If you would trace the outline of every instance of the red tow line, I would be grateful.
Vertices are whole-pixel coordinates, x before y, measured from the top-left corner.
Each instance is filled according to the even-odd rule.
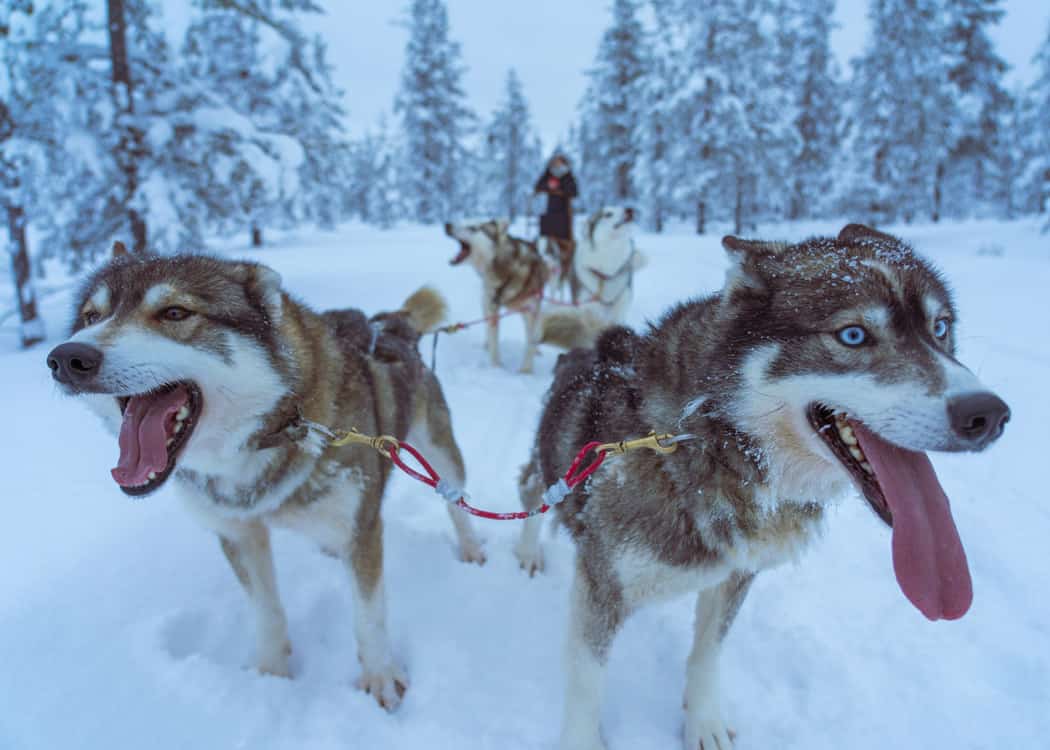
[[[411,477],[429,486],[451,503],[472,515],[491,520],[522,520],[545,513],[565,498],[573,488],[585,480],[599,468],[608,453],[604,450],[599,450],[600,442],[592,441],[583,446],[563,478],[544,492],[542,505],[532,510],[502,513],[479,509],[470,504],[463,490],[445,482],[414,446],[402,441],[398,447],[392,444],[385,446],[388,456],[395,466]],[[400,456],[400,450],[405,450],[413,457],[425,473],[421,472],[406,464]],[[597,455],[586,467],[580,468],[586,456],[593,450]]]

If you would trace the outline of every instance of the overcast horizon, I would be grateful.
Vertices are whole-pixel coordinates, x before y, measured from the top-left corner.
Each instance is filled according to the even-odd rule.
[[[500,100],[507,69],[516,67],[525,89],[535,123],[547,150],[566,135],[586,83],[586,69],[592,64],[600,37],[609,21],[609,0],[535,0],[528,4],[487,2],[483,0],[447,0],[452,38],[461,45],[466,71],[464,83],[470,106],[485,119]],[[310,26],[327,38],[335,82],[345,91],[349,127],[354,136],[376,125],[381,115],[390,114],[401,71],[406,32],[398,20],[404,17],[407,1],[373,6],[351,3],[332,4],[325,16],[311,20]],[[1006,0],[1004,19],[992,32],[1000,54],[1013,66],[1007,82],[1011,85],[1032,80],[1032,59],[1050,24],[1050,7],[1039,0]],[[848,61],[862,51],[867,33],[867,1],[839,0],[836,10],[837,27],[831,42],[842,70],[848,71]],[[558,33],[553,35],[551,19],[557,18]]]

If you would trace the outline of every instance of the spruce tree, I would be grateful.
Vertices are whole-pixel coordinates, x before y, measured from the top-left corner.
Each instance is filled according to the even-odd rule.
[[[637,160],[640,139],[639,130],[643,80],[646,74],[644,30],[639,20],[636,0],[612,0],[612,23],[605,31],[600,42],[594,66],[588,73],[590,82],[582,110],[588,122],[589,142],[587,148],[586,169],[583,174],[583,186],[602,203],[610,202],[623,203],[633,199],[636,193],[634,172]]]
[[[967,215],[984,210],[1002,210],[1005,200],[1003,152],[1010,147],[1004,140],[1004,128],[1013,108],[1010,96],[1002,83],[1009,66],[996,51],[988,33],[989,27],[999,22],[1004,14],[999,0],[956,0],[946,6],[949,16],[946,42],[953,63],[947,74],[956,91],[958,125],[955,129],[956,137],[952,145],[946,183],[951,205],[956,215]]]
[[[473,129],[475,118],[467,106],[462,81],[464,71],[459,44],[451,40],[445,0],[410,0],[406,25],[409,32],[399,90],[395,102],[395,111],[400,118],[404,160],[400,164],[402,192],[411,218],[423,222],[445,221],[463,211],[470,199],[465,184],[469,176],[467,166],[469,155],[465,140]]]
[[[532,184],[542,165],[539,139],[533,128],[528,105],[521,82],[515,70],[511,69],[507,74],[503,98],[486,128],[484,138],[482,171],[487,177],[481,191],[482,196],[492,196],[485,209],[490,213],[513,220],[524,213],[532,191]]]
[[[1024,115],[1025,130],[1028,136],[1025,145],[1025,156],[1029,165],[1022,175],[1022,183],[1028,195],[1028,205],[1037,212],[1049,214],[1043,231],[1050,231],[1050,27],[1035,57],[1036,77],[1028,91],[1027,110]]]
[[[924,215],[938,221],[942,211],[945,173],[952,146],[959,138],[959,118],[948,72],[952,61],[948,54],[946,21],[940,3],[935,0],[873,0],[869,8],[870,30],[864,53],[854,64],[854,77],[851,83],[854,156],[865,182],[850,187],[851,209],[873,221],[912,220]]]
[[[841,102],[843,89],[839,80],[839,72],[829,45],[836,0],[790,0],[781,6],[783,24],[781,38],[787,75],[786,83],[790,88],[795,110],[794,128],[796,133],[795,146],[790,156],[788,184],[790,194],[785,217],[791,219],[809,218],[821,215],[827,207],[827,200],[832,191],[834,162],[839,144],[842,121]]]

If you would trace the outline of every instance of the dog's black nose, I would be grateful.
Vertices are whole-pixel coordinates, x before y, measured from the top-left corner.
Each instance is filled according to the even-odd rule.
[[[635,217],[635,210],[631,207],[626,207],[624,210],[624,221],[633,221]]]
[[[957,435],[965,440],[978,450],[983,448],[1001,435],[1010,417],[1010,410],[1006,403],[992,392],[976,392],[950,399],[947,408],[952,429]]]
[[[55,380],[68,385],[77,385],[86,383],[96,376],[103,359],[103,352],[96,348],[86,344],[74,342],[69,342],[58,346],[50,352],[47,358],[47,363]]]

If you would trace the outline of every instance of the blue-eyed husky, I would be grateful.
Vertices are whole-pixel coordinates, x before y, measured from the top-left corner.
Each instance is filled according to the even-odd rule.
[[[818,531],[827,503],[856,487],[879,519],[892,527],[893,568],[904,595],[929,619],[960,618],[971,605],[972,589],[966,558],[945,496],[925,451],[981,451],[999,437],[1010,415],[1007,406],[955,358],[955,308],[941,276],[900,240],[860,225],[847,225],[837,237],[812,239],[794,245],[724,238],[732,263],[721,293],[677,306],[642,336],[620,327],[607,330],[592,350],[575,349],[560,359],[529,463],[523,468],[520,485],[523,505],[533,509],[587,440],[615,440],[651,430],[687,435],[673,454],[633,453],[607,463],[558,507],[559,518],[573,536],[577,549],[567,653],[567,680],[561,750],[596,750],[603,747],[599,726],[604,668],[612,641],[627,615],[655,598],[698,591],[694,645],[687,664],[685,750],[728,750],[733,738],[720,712],[718,666],[720,645],[756,573],[794,557]],[[538,517],[528,522],[516,552],[528,572],[542,568]]]

